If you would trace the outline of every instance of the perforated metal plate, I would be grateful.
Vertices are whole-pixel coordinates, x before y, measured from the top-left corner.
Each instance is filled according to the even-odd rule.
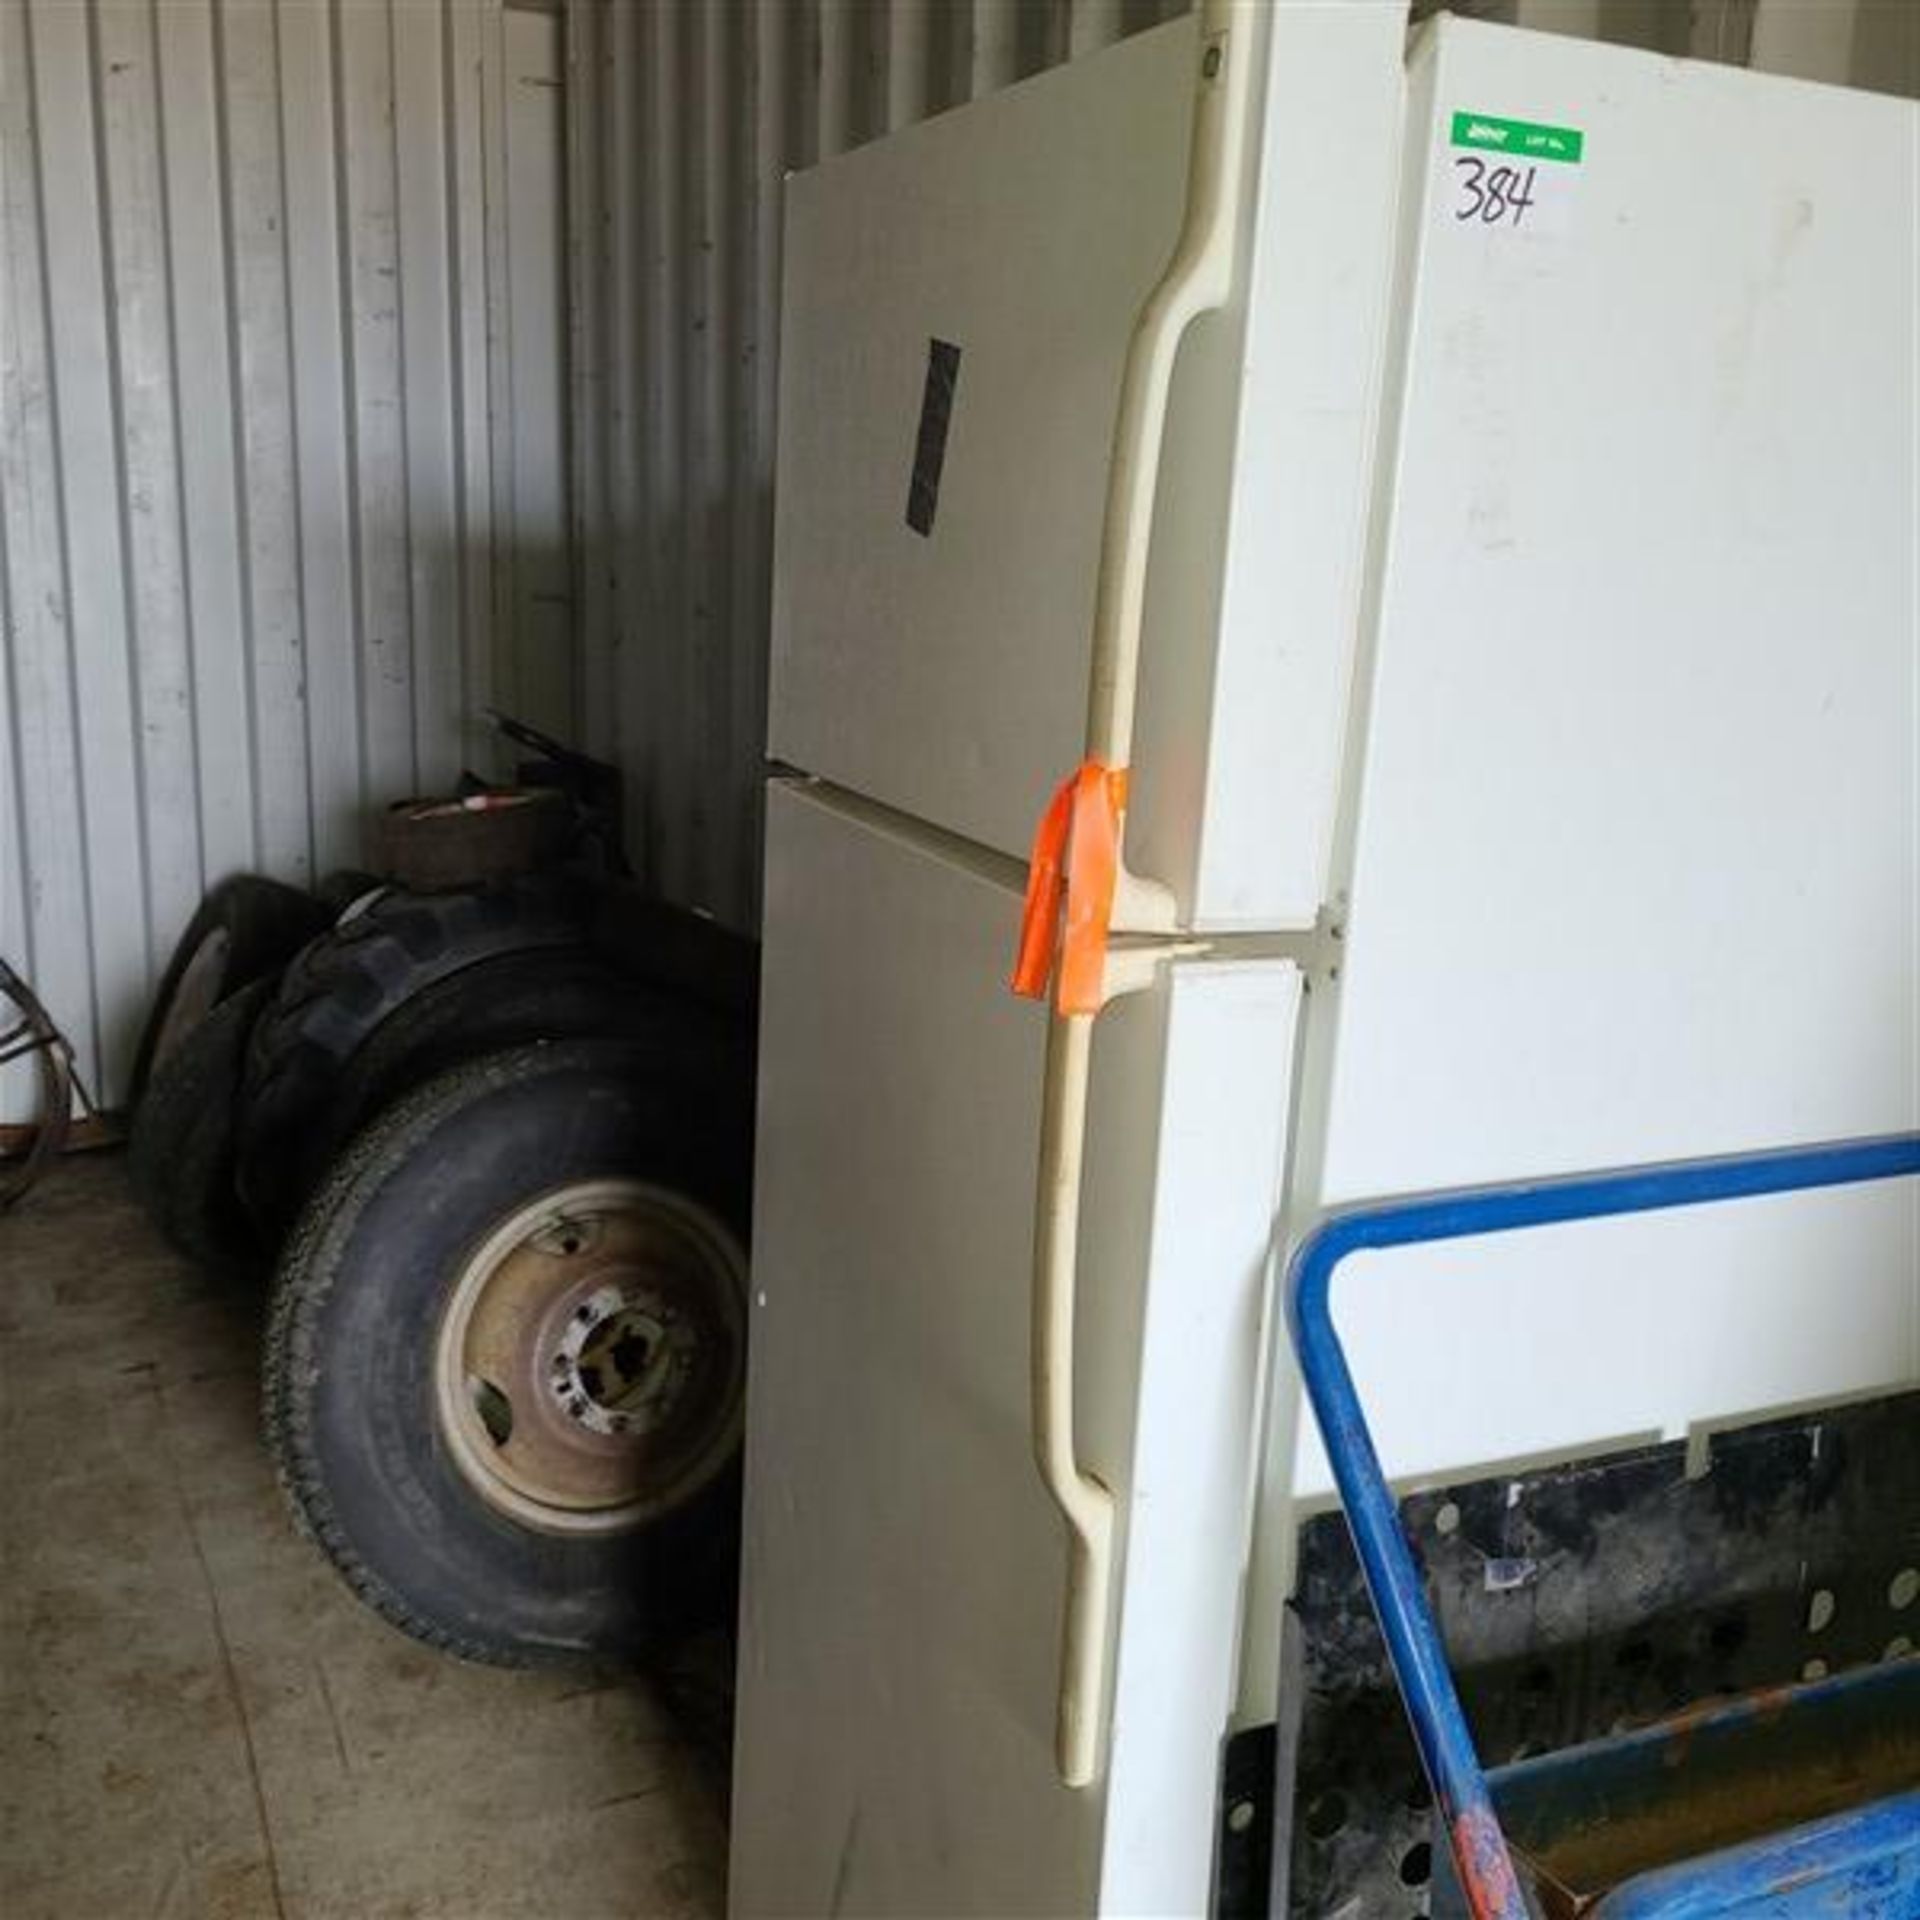
[[[1911,1654],[1920,1644],[1920,1392],[1906,1392],[1724,1432],[1712,1439],[1694,1476],[1679,1442],[1422,1492],[1402,1502],[1402,1515],[1421,1559],[1483,1760],[1491,1766],[1651,1722],[1696,1702]],[[1260,1757],[1273,1756],[1271,1876],[1229,1829],[1223,1797],[1221,1915],[1285,1911],[1296,1920],[1417,1920],[1428,1913],[1432,1854],[1427,1792],[1343,1518],[1336,1510],[1304,1525],[1291,1629],[1300,1641],[1295,1726],[1252,1730],[1229,1760],[1239,1799],[1261,1798]],[[1264,1877],[1274,1892],[1272,1909],[1252,1889]]]

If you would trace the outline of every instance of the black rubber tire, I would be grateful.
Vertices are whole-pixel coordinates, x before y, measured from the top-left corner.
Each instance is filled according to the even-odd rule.
[[[215,961],[216,975],[207,1011],[253,981],[276,974],[301,947],[329,924],[336,911],[299,889],[248,873],[224,879],[207,893],[177,943],[153,1000],[138,1048],[130,1084],[129,1106],[137,1107],[155,1067],[170,1015],[196,954],[215,936],[225,937],[226,952]],[[186,1036],[179,1032],[168,1038],[173,1045]]]
[[[463,970],[510,953],[579,949],[586,939],[590,902],[576,886],[536,878],[488,888],[424,895],[393,889],[375,896],[302,949],[287,967],[273,1004],[257,1025],[248,1056],[241,1107],[238,1182],[240,1195],[267,1244],[278,1244],[339,1144],[337,1133],[322,1139],[319,1131],[347,1063],[381,1024],[417,994]]]
[[[358,869],[345,868],[329,871],[314,887],[315,896],[329,909],[330,918],[336,918],[350,906],[367,894],[377,890],[387,883],[374,873]]]
[[[676,1045],[698,1029],[707,1034],[716,1059],[743,1073],[751,1029],[668,994],[620,979],[605,964],[573,950],[536,949],[485,959],[426,986],[396,1007],[338,1066],[330,1090],[303,1133],[301,1158],[316,1183],[356,1131],[412,1088],[456,1065],[512,1046],[579,1038],[621,1038],[648,1044],[674,1034]]]
[[[262,978],[229,996],[157,1065],[133,1121],[129,1146],[129,1176],[150,1217],[171,1245],[205,1267],[223,1274],[253,1273],[265,1265],[259,1239],[235,1191],[235,1114],[248,1037],[271,991],[271,982]]]
[[[745,1238],[751,1166],[750,1090],[714,1070],[702,1047],[581,1042],[513,1049],[451,1070],[402,1100],[359,1136],[305,1210],[275,1279],[266,1346],[264,1416],[267,1439],[296,1516],[357,1594],[388,1621],[422,1641],[467,1659],[510,1665],[578,1658],[639,1658],[693,1626],[729,1615],[737,1569],[739,1479],[735,1464],[689,1502],[648,1524],[610,1535],[552,1535],[519,1524],[485,1502],[459,1473],[436,1426],[432,1367],[439,1320],[466,1256],[497,1223],[531,1199],[573,1180],[639,1174],[706,1204]]]

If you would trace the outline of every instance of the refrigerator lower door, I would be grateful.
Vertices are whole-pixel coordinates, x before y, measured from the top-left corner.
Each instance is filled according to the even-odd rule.
[[[1219,1749],[1231,1701],[1273,1203],[1285,1142],[1300,976],[1284,961],[1179,964],[1100,1020],[1077,1337],[1081,1453],[1117,1493],[1122,1521],[1110,1751],[1100,1784],[1076,1793],[1057,1784],[1053,1750],[1065,1561],[1062,1534],[1030,1455],[1028,1345],[1031,1231],[1044,1015],[1005,989],[1020,869],[805,786],[771,788],[745,1555],[731,1886],[736,1914],[1011,1915],[1204,1912]]]

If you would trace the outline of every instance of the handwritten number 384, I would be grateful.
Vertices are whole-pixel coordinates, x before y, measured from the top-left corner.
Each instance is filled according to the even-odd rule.
[[[1455,207],[1454,218],[1460,222],[1476,220],[1491,225],[1507,220],[1517,229],[1534,203],[1535,168],[1531,166],[1522,169],[1502,164],[1490,168],[1476,156],[1456,156],[1454,165],[1463,175],[1459,182],[1463,202]]]

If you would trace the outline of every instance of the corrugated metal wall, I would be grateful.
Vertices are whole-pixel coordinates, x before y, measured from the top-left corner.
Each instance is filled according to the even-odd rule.
[[[490,530],[496,433],[511,427],[511,382],[488,337],[509,332],[509,230],[486,209],[503,204],[505,97],[500,6],[477,0],[0,0],[0,584],[7,626],[0,734],[0,949],[32,976],[108,1101],[119,1097],[150,980],[209,881],[240,868],[301,880],[359,860],[362,822],[375,803],[445,782],[480,753],[473,716],[499,675]]]
[[[489,696],[578,733],[629,771],[636,855],[662,890],[748,926],[756,914],[781,180],[785,172],[1181,12],[1181,0],[568,0],[564,24],[545,6],[507,12],[495,0],[0,0],[0,949],[35,978],[107,1099],[119,1094],[149,982],[207,882],[242,866],[299,879],[354,860],[369,809],[488,757],[474,717]],[[1463,10],[1897,90],[1920,91],[1920,6],[1875,0],[1472,0]],[[0,1119],[19,1115],[22,1080],[0,1078]]]
[[[579,543],[578,603],[588,744],[627,769],[635,863],[666,894],[751,926],[757,906],[781,183],[782,174],[1184,10],[1185,0],[695,0],[652,6],[573,0],[568,12],[574,259],[575,494]]]
[[[657,0],[568,0],[576,502],[584,718],[589,743],[628,770],[633,848],[650,882],[743,926],[755,919],[765,672],[781,174],[1186,10],[1186,0]],[[1914,0],[1461,0],[1452,10],[1628,43],[1898,91],[1920,91],[1920,5]]]

